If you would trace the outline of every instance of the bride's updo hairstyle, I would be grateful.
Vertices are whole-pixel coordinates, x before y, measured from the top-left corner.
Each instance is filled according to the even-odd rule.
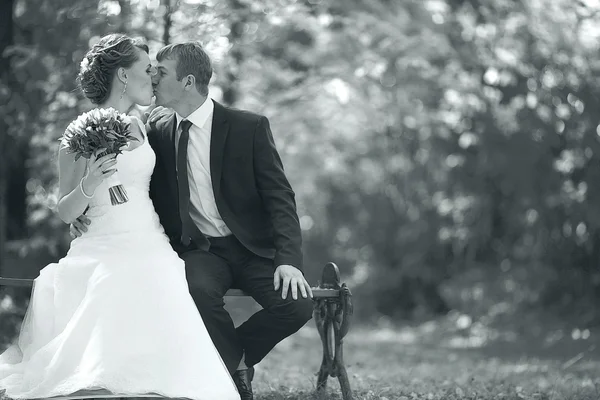
[[[106,101],[110,95],[112,80],[114,79],[117,69],[121,67],[128,68],[138,60],[138,49],[149,52],[148,46],[138,39],[134,39],[122,34],[111,34],[105,36],[88,51],[80,65],[80,71],[78,77],[79,86],[86,97],[93,103],[99,105]]]

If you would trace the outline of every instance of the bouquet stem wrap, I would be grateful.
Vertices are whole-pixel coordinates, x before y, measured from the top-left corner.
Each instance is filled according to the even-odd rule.
[[[127,193],[118,176],[118,171],[113,174],[105,179],[109,189],[109,194],[112,206],[122,204],[128,201]],[[107,151],[100,154],[99,157],[101,157],[110,153]]]

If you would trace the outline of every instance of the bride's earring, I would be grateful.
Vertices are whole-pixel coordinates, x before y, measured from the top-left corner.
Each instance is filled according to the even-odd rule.
[[[125,81],[125,84],[122,92],[120,98],[122,99],[125,94],[127,86],[127,81]]]

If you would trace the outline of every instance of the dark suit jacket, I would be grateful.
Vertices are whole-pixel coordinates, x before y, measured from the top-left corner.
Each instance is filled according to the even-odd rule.
[[[295,202],[295,195],[285,175],[280,157],[276,149],[267,118],[253,113],[229,108],[214,102],[210,151],[210,163],[212,184],[219,213],[233,234],[247,249],[260,256],[274,260],[275,266],[286,264],[292,265],[302,270],[301,233]],[[186,251],[181,242],[181,221],[179,213],[175,150],[175,114],[147,126],[149,142],[156,154],[156,163],[150,185],[150,195],[165,231],[174,249],[180,253]]]

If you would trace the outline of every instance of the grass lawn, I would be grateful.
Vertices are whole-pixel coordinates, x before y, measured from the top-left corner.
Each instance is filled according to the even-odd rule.
[[[419,326],[396,328],[371,329],[355,327],[345,341],[345,359],[354,395],[357,400],[458,399],[600,399],[600,349],[593,343],[594,334],[583,340],[574,340],[570,337],[559,340],[516,340],[484,344],[476,338],[447,333],[445,322],[431,322]],[[317,399],[312,393],[316,383],[315,374],[320,365],[321,349],[318,335],[311,322],[297,334],[280,343],[257,368],[254,384],[256,400],[299,399]],[[323,399],[340,399],[338,382],[330,378],[328,390]]]
[[[477,399],[600,400],[600,329],[596,327],[581,331],[563,326],[534,324],[526,318],[512,319],[501,327],[491,328],[472,323],[467,328],[461,316],[455,315],[420,324],[404,325],[354,326],[345,340],[345,361],[355,400]],[[341,399],[337,380],[330,378],[327,391],[320,397],[315,396],[316,376],[322,356],[320,341],[312,320],[296,334],[280,343],[257,367],[253,384],[256,400],[310,400]],[[256,308],[243,299],[231,299],[230,309],[236,323],[243,322]]]

